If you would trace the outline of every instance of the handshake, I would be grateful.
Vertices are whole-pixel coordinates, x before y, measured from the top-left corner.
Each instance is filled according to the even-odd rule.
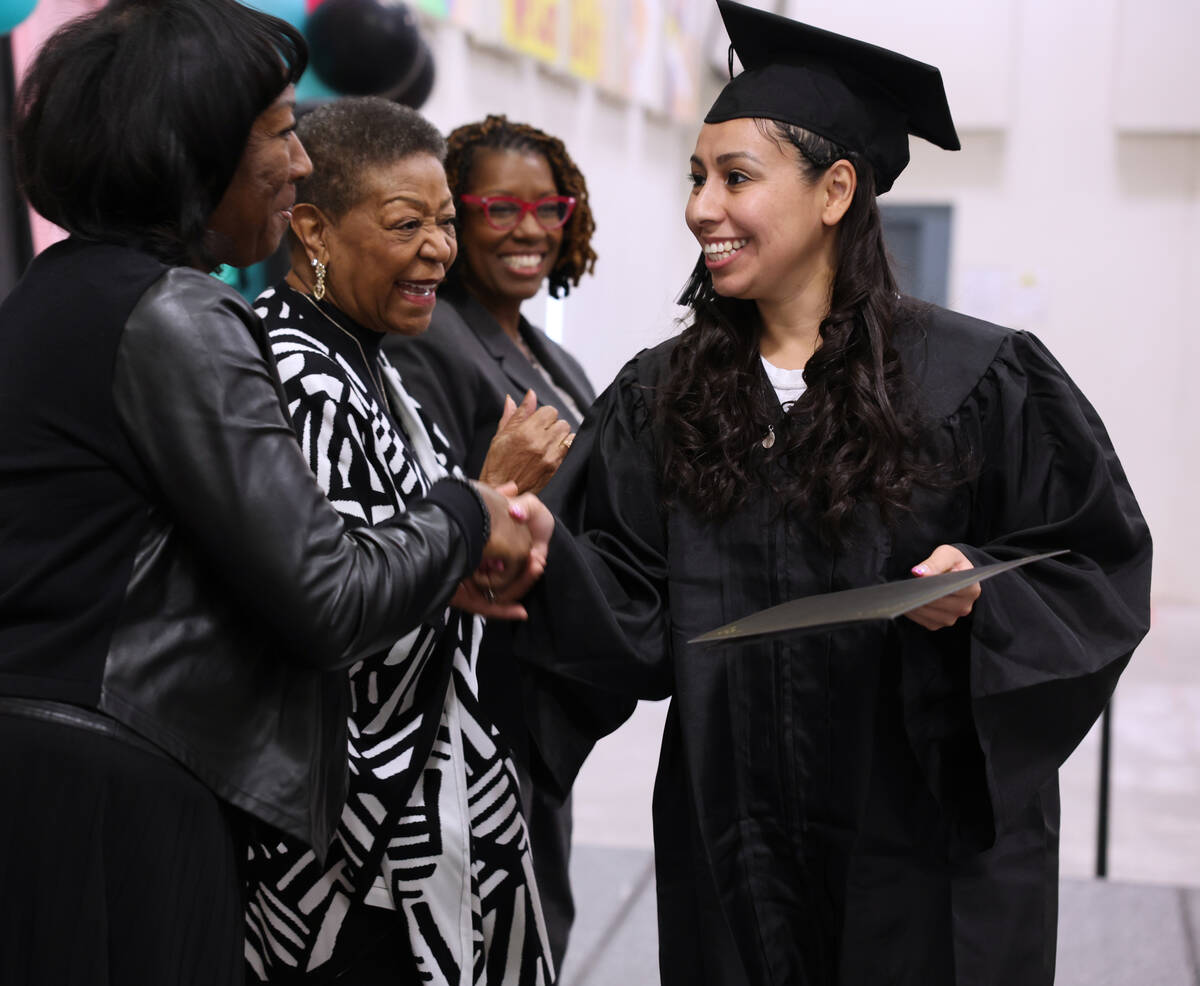
[[[534,494],[546,485],[571,447],[574,435],[552,406],[538,406],[535,392],[528,390],[519,405],[509,396],[505,398],[504,408],[481,471],[480,480],[474,484],[490,514],[491,532],[480,566],[472,576],[461,583],[451,603],[456,607],[485,617],[523,620],[528,615],[519,602],[544,571],[549,541],[554,529],[554,517]]]
[[[480,495],[489,515],[490,533],[480,565],[473,574],[461,582],[450,603],[457,608],[489,618],[523,620],[528,616],[520,601],[545,570],[549,542],[554,529],[554,516],[532,492],[517,496],[517,484],[509,482],[495,488],[476,481],[474,487]]]

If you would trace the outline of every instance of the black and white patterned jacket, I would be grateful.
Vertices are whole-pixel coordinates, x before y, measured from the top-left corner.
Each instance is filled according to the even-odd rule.
[[[350,672],[350,793],[325,863],[291,840],[252,846],[252,899],[248,914],[247,959],[262,979],[287,978],[322,965],[333,953],[347,908],[355,901],[400,911],[421,977],[431,983],[509,986],[551,982],[553,976],[514,771],[478,704],[475,662],[483,621],[448,607],[386,650],[355,665]],[[407,393],[370,332],[283,284],[259,297],[255,308],[265,322],[301,447],[327,496],[351,526],[376,524],[404,511],[448,471],[446,439]],[[377,397],[380,384],[386,391],[386,408]]]

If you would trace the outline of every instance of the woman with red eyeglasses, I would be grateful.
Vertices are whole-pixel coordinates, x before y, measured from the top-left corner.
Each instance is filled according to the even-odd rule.
[[[449,135],[446,174],[459,219],[458,259],[440,290],[428,332],[415,338],[384,338],[388,358],[400,371],[409,391],[443,430],[463,472],[497,483],[514,482],[522,492],[540,490],[557,469],[595,393],[578,361],[521,315],[521,304],[538,293],[548,277],[551,296],[562,296],[595,266],[596,255],[590,244],[594,226],[584,178],[559,139],[501,116],[488,116],[484,121],[460,126]],[[511,627],[497,621],[487,627],[478,664],[481,702],[509,744],[520,778],[540,892],[555,965],[560,968],[574,911],[567,870],[571,830],[570,802],[538,787],[531,778],[530,748],[511,646]],[[502,475],[493,464],[504,462]]]

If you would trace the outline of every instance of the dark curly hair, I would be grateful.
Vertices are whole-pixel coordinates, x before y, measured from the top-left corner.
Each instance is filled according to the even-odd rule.
[[[595,227],[584,177],[568,154],[562,141],[530,125],[512,122],[502,115],[489,115],[482,121],[461,126],[450,132],[445,165],[448,183],[458,208],[462,209],[461,196],[469,187],[477,152],[481,150],[513,150],[541,154],[549,163],[559,194],[575,197],[576,206],[565,228],[558,258],[549,275],[549,292],[552,297],[566,296],[572,285],[577,285],[584,274],[593,272],[597,256],[590,244]],[[463,263],[451,268],[448,278],[451,287],[461,288]]]
[[[167,263],[217,266],[204,245],[208,222],[233,177],[255,121],[304,70],[308,51],[302,35],[287,22],[229,0],[114,0],[105,7],[65,24],[45,42],[27,73],[16,102],[13,163],[20,186],[37,212],[79,238],[124,244],[143,250]]]
[[[840,224],[830,310],[819,326],[820,345],[805,367],[806,391],[781,419],[778,401],[759,368],[760,317],[754,301],[719,297],[701,256],[678,302],[691,308],[690,322],[680,336],[654,406],[664,434],[661,479],[668,502],[681,499],[706,518],[718,519],[746,501],[750,487],[764,483],[769,466],[781,465],[783,480],[769,483],[781,503],[817,520],[826,538],[839,540],[857,503],[873,501],[887,521],[908,504],[914,482],[935,482],[935,470],[916,461],[916,403],[891,342],[897,321],[916,312],[900,297],[883,240],[871,166],[866,159],[806,130],[782,122],[758,120],[763,134],[796,149],[803,181],[814,183],[838,160],[847,160],[859,178],[853,199]],[[770,425],[778,432],[770,450],[761,445]]]

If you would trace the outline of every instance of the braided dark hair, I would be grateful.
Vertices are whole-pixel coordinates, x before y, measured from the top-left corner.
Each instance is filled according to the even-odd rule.
[[[746,500],[751,486],[762,484],[770,466],[781,465],[784,480],[770,483],[780,502],[818,520],[826,538],[839,539],[856,504],[873,501],[886,520],[907,506],[914,482],[934,481],[934,470],[915,461],[916,407],[891,340],[896,320],[907,315],[909,303],[901,301],[884,243],[871,166],[863,157],[801,128],[774,121],[756,121],[764,134],[796,149],[804,181],[814,183],[838,160],[847,160],[859,177],[854,196],[840,224],[830,310],[819,326],[821,343],[805,367],[806,391],[779,423],[779,403],[758,366],[761,322],[755,301],[719,297],[701,256],[678,302],[692,311],[690,323],[680,336],[655,406],[664,436],[661,477],[667,500],[683,500],[704,517],[721,518]],[[772,424],[779,432],[773,447],[765,450],[760,442]]]
[[[556,298],[568,294],[571,286],[577,285],[584,274],[593,272],[597,256],[590,244],[595,227],[584,177],[568,154],[562,141],[530,125],[512,122],[502,115],[489,115],[483,121],[459,126],[447,138],[448,149],[445,166],[449,188],[461,210],[461,195],[468,190],[477,150],[509,150],[533,152],[542,155],[550,166],[558,193],[576,198],[576,206],[563,231],[563,239],[557,260],[549,275],[549,294]],[[462,263],[451,268],[447,279],[452,286],[461,287]]]

